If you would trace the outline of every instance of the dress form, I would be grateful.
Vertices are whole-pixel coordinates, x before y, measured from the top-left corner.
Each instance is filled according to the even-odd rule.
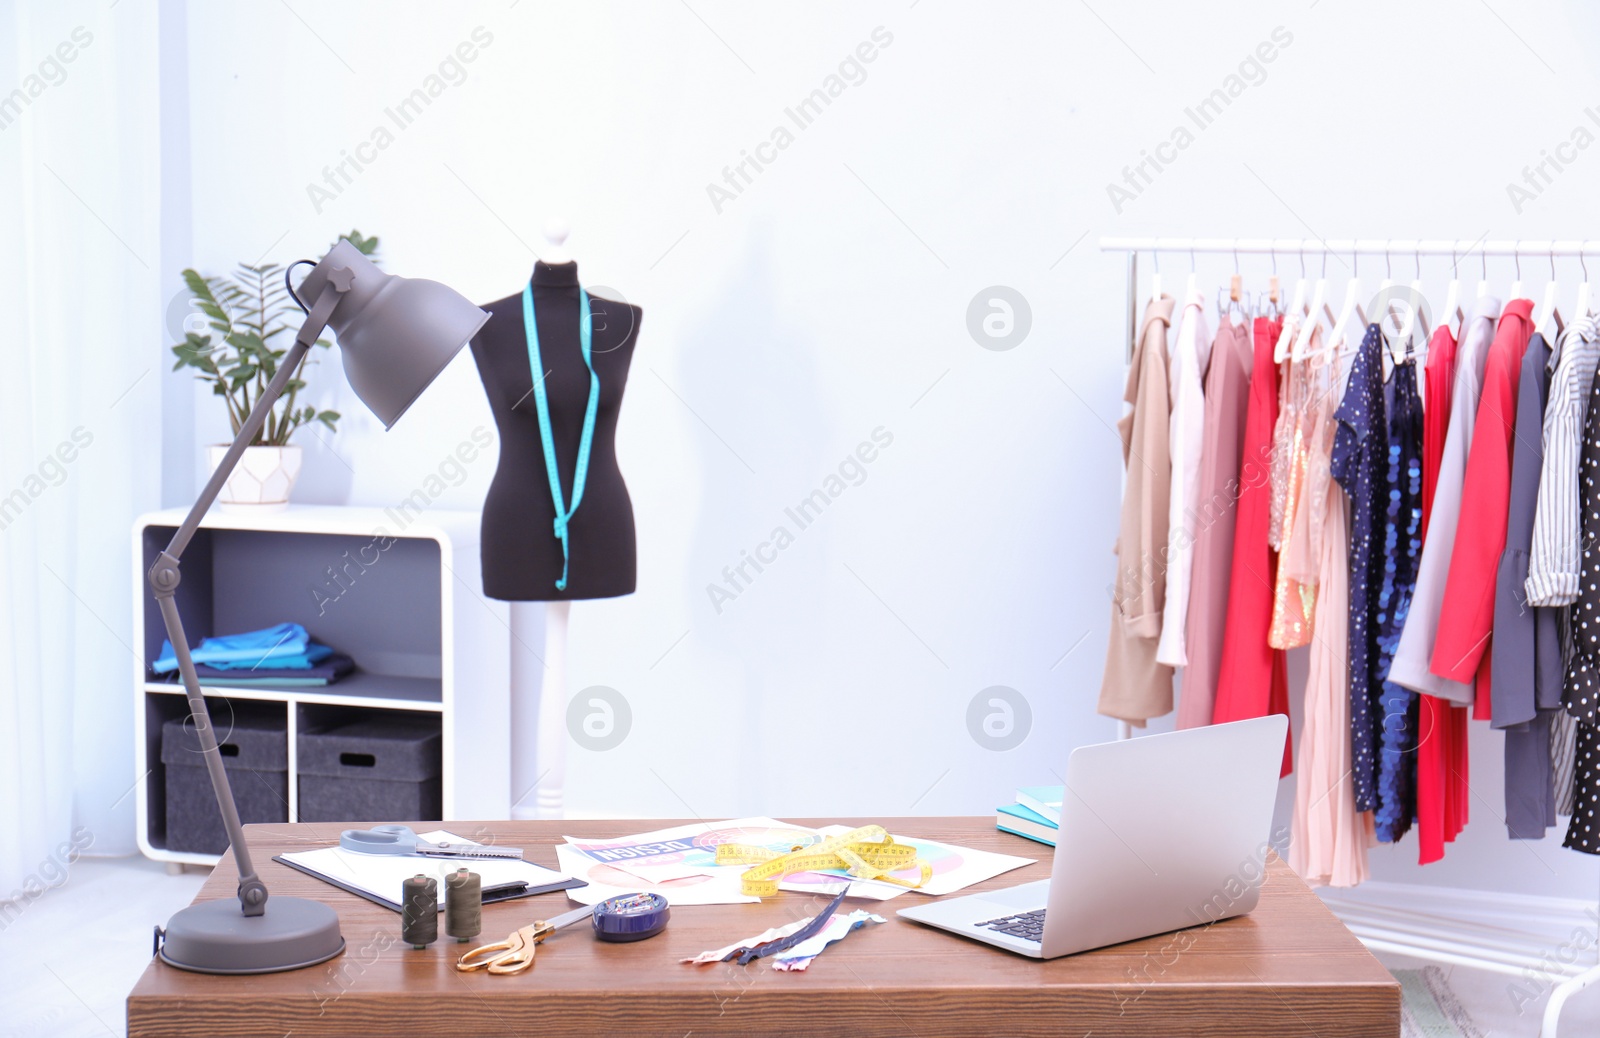
[[[635,586],[634,535],[631,505],[613,454],[615,425],[640,316],[636,308],[594,296],[589,301],[594,317],[593,368],[600,384],[599,409],[584,496],[570,523],[570,576],[564,588],[554,586],[568,562],[550,528],[555,509],[549,486],[520,294],[488,305],[495,315],[471,345],[501,436],[501,460],[484,506],[482,547],[485,595],[510,602],[512,645],[510,729],[512,748],[512,818],[562,818],[568,689],[566,661],[570,600],[631,594]],[[578,345],[578,269],[565,248],[568,226],[555,220],[545,227],[546,244],[531,281],[539,331],[541,386],[548,398],[551,439],[566,501],[572,501],[579,433],[590,390],[590,376]]]

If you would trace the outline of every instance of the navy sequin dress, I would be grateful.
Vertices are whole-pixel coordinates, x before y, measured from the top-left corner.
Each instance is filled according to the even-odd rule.
[[[1398,645],[1417,580],[1421,547],[1423,415],[1414,362],[1397,365],[1392,374],[1389,426],[1386,515],[1383,549],[1383,576],[1378,596],[1377,637],[1380,659],[1374,669],[1383,678],[1377,729],[1378,745],[1375,833],[1378,841],[1395,842],[1409,830],[1415,815],[1416,785],[1416,741],[1418,704],[1415,692],[1386,680]]]
[[[1356,811],[1373,810],[1377,805],[1376,747],[1381,733],[1383,678],[1388,669],[1377,641],[1381,629],[1379,600],[1384,578],[1384,559],[1377,516],[1383,513],[1389,454],[1382,375],[1382,337],[1378,326],[1370,324],[1353,362],[1343,399],[1334,417],[1338,420],[1330,469],[1350,500],[1348,655],[1353,788]]]

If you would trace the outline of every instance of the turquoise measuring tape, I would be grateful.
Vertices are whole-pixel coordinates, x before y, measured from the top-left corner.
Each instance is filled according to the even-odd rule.
[[[554,536],[560,540],[563,553],[563,573],[555,583],[556,590],[566,590],[570,557],[568,526],[582,500],[591,450],[599,396],[599,381],[591,361],[592,319],[589,298],[583,288],[579,288],[580,313],[579,332],[582,357],[590,375],[590,388],[573,482],[573,498],[570,508],[566,507],[553,442],[545,384],[545,373],[541,357],[531,283],[522,292],[522,304],[536,406],[545,461],[555,511]]]

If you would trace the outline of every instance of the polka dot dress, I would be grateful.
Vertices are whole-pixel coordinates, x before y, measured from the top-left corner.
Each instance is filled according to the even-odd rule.
[[[1600,854],[1600,547],[1596,547],[1600,532],[1600,379],[1596,380],[1591,391],[1586,417],[1580,476],[1583,545],[1579,597],[1572,607],[1572,651],[1563,688],[1563,702],[1567,713],[1575,720],[1577,732],[1574,764],[1573,811],[1563,846],[1592,854]]]
[[[1594,726],[1579,723],[1577,729],[1574,792],[1574,809],[1563,846],[1591,854],[1600,854],[1600,797],[1600,730]]]
[[[1385,515],[1389,448],[1382,375],[1382,337],[1377,325],[1370,325],[1353,361],[1342,402],[1335,416],[1338,422],[1331,462],[1332,474],[1350,499],[1351,517],[1349,556],[1349,622],[1348,661],[1353,785],[1356,811],[1374,810],[1377,805],[1377,746],[1381,744],[1383,679],[1387,666],[1377,640],[1382,626],[1380,597],[1384,579],[1385,554],[1378,517]]]

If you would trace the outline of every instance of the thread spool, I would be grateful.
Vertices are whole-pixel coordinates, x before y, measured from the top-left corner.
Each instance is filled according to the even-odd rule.
[[[412,945],[414,949],[421,950],[436,940],[438,935],[437,908],[437,880],[418,873],[414,878],[403,880],[402,899],[402,941]]]
[[[480,876],[464,867],[446,877],[446,904],[445,913],[447,934],[461,943],[479,935],[481,931],[482,903]]]

